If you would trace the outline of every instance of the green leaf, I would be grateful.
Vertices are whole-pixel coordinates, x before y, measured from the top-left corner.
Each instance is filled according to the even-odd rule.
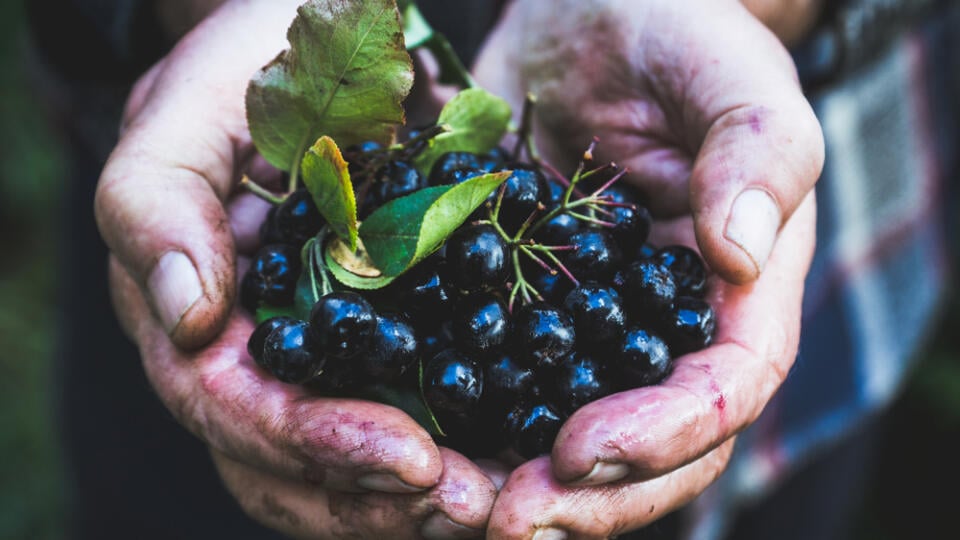
[[[314,305],[324,293],[322,270],[317,263],[320,243],[317,238],[312,238],[306,242],[301,251],[302,267],[295,289],[293,310],[298,319],[308,320]]]
[[[303,180],[313,199],[316,206],[327,222],[329,227],[342,239],[350,245],[352,249],[356,249],[358,232],[356,202],[346,162],[335,142],[329,136],[322,136],[303,157],[301,168]]]
[[[377,268],[374,276],[372,272],[365,272],[358,274],[354,265],[344,265],[338,259],[343,251],[339,250],[335,242],[329,242],[324,253],[324,261],[334,278],[342,284],[355,289],[368,290],[380,289],[390,284],[396,278],[384,276]],[[364,253],[354,258],[362,259],[366,258]],[[352,272],[347,266],[354,269]]]
[[[393,200],[381,207],[368,217],[360,226],[360,234],[367,252],[377,267],[387,276],[397,276],[439,248],[449,235],[453,233],[486,198],[503,183],[511,173],[507,171],[481,175],[456,185],[425,188],[407,196]]]
[[[404,37],[407,50],[412,50],[422,46],[434,36],[434,30],[425,19],[422,15],[415,2],[408,0],[398,0],[398,5],[401,12],[402,18]]]
[[[419,155],[415,163],[418,170],[424,174],[428,174],[434,162],[443,154],[449,151],[465,151],[477,153],[484,153],[495,147],[500,142],[507,130],[511,117],[511,109],[507,102],[481,88],[469,88],[460,92],[444,106],[436,123],[448,126],[450,130],[432,139],[430,146]]]
[[[294,175],[308,146],[323,135],[328,135],[346,146],[366,140],[389,143],[395,133],[396,125],[405,122],[402,102],[410,90],[413,80],[412,62],[406,51],[395,0],[311,0],[300,7],[287,35],[290,47],[254,75],[247,89],[246,100],[248,124],[257,149],[271,164]]]
[[[268,319],[279,316],[297,317],[295,310],[292,306],[287,306],[279,307],[266,305],[262,305],[257,308],[255,315],[255,321],[257,325]]]

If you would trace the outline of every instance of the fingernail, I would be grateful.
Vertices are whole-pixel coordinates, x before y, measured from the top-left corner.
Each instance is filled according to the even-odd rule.
[[[746,253],[753,263],[758,273],[762,271],[768,259],[781,223],[781,216],[780,209],[768,192],[760,189],[747,189],[740,194],[734,202],[725,230],[725,237],[738,246]]]
[[[400,494],[421,492],[425,489],[404,482],[394,475],[383,473],[375,473],[362,476],[356,479],[356,483],[361,487],[368,490],[389,493],[396,493]]]
[[[421,529],[421,535],[428,540],[445,540],[450,539],[473,538],[480,536],[482,531],[471,528],[453,521],[442,512],[437,512],[426,519]]]
[[[617,463],[597,462],[589,473],[579,479],[575,480],[570,484],[585,485],[592,486],[614,482],[625,478],[629,472],[629,467],[624,464]]]
[[[203,294],[202,286],[198,275],[190,259],[183,252],[171,251],[162,256],[149,276],[146,284],[161,322],[167,332],[171,332],[179,323],[183,315]]]
[[[533,536],[533,540],[565,540],[569,537],[566,532],[562,530],[550,527],[548,528],[541,528],[536,531]]]

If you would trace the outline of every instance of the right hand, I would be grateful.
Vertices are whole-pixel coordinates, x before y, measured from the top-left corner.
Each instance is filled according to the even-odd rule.
[[[137,83],[126,106],[123,134],[100,176],[95,206],[98,227],[111,252],[110,278],[114,304],[122,326],[138,346],[145,371],[158,396],[179,422],[207,444],[227,488],[252,517],[292,536],[314,538],[366,537],[445,538],[481,535],[496,493],[493,482],[473,463],[457,453],[437,447],[426,432],[407,415],[392,407],[364,401],[313,397],[298,386],[282,384],[259,369],[245,351],[254,322],[234,304],[239,262],[242,266],[245,233],[260,215],[236,196],[238,174],[250,167],[256,156],[245,121],[244,92],[252,74],[285,47],[284,34],[301,0],[234,0],[225,4],[179,41],[178,45]]]

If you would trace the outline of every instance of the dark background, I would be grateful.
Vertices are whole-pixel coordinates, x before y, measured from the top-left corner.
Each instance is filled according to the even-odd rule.
[[[62,292],[57,290],[57,273],[64,250],[57,236],[67,166],[63,146],[32,85],[21,2],[0,2],[0,234],[0,539],[62,539],[65,512],[64,475],[53,410],[56,397],[52,384]],[[892,417],[884,432],[879,465],[871,480],[868,499],[858,514],[855,538],[864,540],[953,538],[956,493],[960,472],[957,462],[960,452],[960,303],[954,295],[940,326],[923,352],[917,370],[892,407]]]

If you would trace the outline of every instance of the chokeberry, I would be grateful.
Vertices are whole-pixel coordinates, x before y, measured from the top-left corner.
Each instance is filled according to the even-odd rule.
[[[463,171],[467,170],[483,172],[477,155],[470,152],[456,151],[458,152],[449,152],[442,155],[435,161],[428,176],[428,185],[435,186],[453,184],[458,183],[463,181]]]
[[[609,280],[622,262],[622,253],[619,247],[610,234],[601,230],[589,229],[573,234],[569,240],[569,245],[573,246],[572,250],[564,252],[564,264],[578,279],[604,281]]]
[[[306,382],[324,367],[324,357],[318,353],[310,333],[309,323],[292,319],[274,328],[266,338],[264,344],[263,362],[277,379],[285,383],[300,384]]]
[[[652,259],[668,269],[673,275],[680,295],[702,297],[706,291],[706,273],[705,264],[697,252],[690,248],[682,245],[669,245],[661,248],[653,255]]]
[[[562,358],[558,363],[555,370],[549,374],[553,384],[549,385],[553,392],[552,401],[562,413],[569,415],[584,405],[607,395],[614,393],[615,389],[605,375],[601,365],[593,356],[575,350]]]
[[[262,247],[256,254],[241,282],[240,295],[240,302],[250,313],[254,313],[261,304],[279,307],[292,305],[294,297],[296,283],[302,266],[299,247],[283,244],[270,244]]]
[[[279,327],[291,324],[295,320],[291,317],[285,316],[277,316],[265,320],[258,324],[250,336],[247,343],[247,350],[250,355],[260,367],[269,371],[269,367],[264,360],[264,347],[267,336],[275,329]]]
[[[375,208],[393,200],[410,194],[423,188],[427,187],[425,179],[412,164],[401,160],[393,160],[388,162],[375,173],[375,182],[372,192],[368,196]]]
[[[537,391],[533,372],[517,363],[509,354],[503,354],[495,359],[483,364],[484,378],[484,385],[481,403],[484,409],[502,414],[519,400],[534,396]]]
[[[464,291],[475,291],[485,288],[494,288],[504,284],[510,272],[510,254],[509,247],[497,231],[490,224],[466,225],[452,234],[446,243],[444,273],[445,281]]]
[[[571,245],[571,237],[582,230],[581,221],[566,213],[561,213],[551,219],[538,230],[534,234],[535,238],[544,245],[557,246]]]
[[[573,349],[576,335],[573,322],[567,313],[545,302],[535,302],[522,306],[514,320],[514,333],[521,352],[520,359],[533,367],[552,367]]]
[[[510,333],[510,324],[509,315],[506,305],[495,294],[482,292],[470,295],[460,300],[455,308],[452,327],[454,337],[458,346],[467,352],[484,356],[495,352],[506,343]]]
[[[274,220],[279,233],[287,242],[301,247],[309,239],[316,235],[325,222],[318,210],[312,196],[306,188],[300,188],[292,193],[278,206]]]
[[[424,363],[422,382],[423,397],[430,409],[436,413],[444,413],[458,415],[470,415],[476,411],[483,389],[483,372],[478,363],[465,354],[453,349],[446,349]]]
[[[525,402],[517,405],[508,413],[505,423],[505,428],[511,448],[521,457],[530,459],[550,452],[563,421],[560,415],[547,403]]]
[[[418,358],[418,345],[413,328],[401,314],[392,312],[378,314],[376,318],[376,329],[372,337],[367,353],[358,357],[366,374],[376,379],[389,381],[402,375],[415,364]]]
[[[624,311],[621,298],[615,289],[595,282],[587,282],[572,290],[567,296],[564,302],[564,307],[573,319],[578,341],[590,344],[600,344],[609,343],[619,338],[625,330],[626,322],[626,315]]]
[[[348,358],[367,351],[377,326],[376,313],[370,303],[360,294],[350,291],[335,291],[322,296],[312,309],[310,318],[311,328],[320,349],[326,356],[337,358]]]
[[[647,208],[639,203],[639,198],[628,186],[616,185],[606,189],[602,194],[619,205],[610,208],[611,216],[607,219],[615,224],[610,232],[624,252],[631,252],[639,245],[646,241],[652,225],[652,218]]]
[[[510,233],[517,231],[527,218],[536,210],[541,199],[545,199],[546,186],[546,180],[540,171],[528,165],[514,163],[505,165],[511,172],[509,177],[503,182],[503,195],[498,219],[501,225]],[[495,203],[500,194],[496,191],[490,195],[490,201]]]
[[[672,309],[674,301],[677,295],[677,287],[672,273],[665,267],[651,260],[633,262],[628,268],[625,274],[625,283],[623,289],[627,307],[632,316],[638,320],[649,323],[653,323],[663,318]]]
[[[538,268],[529,273],[528,281],[543,298],[547,302],[557,305],[562,305],[566,296],[574,287],[573,282],[565,275],[559,272],[551,273]]]
[[[687,353],[696,351],[709,346],[712,341],[716,325],[716,320],[712,307],[705,301],[696,297],[680,296],[675,300],[673,309],[664,323],[663,331],[672,355],[676,357]]]
[[[673,368],[672,359],[667,344],[659,337],[650,331],[640,327],[633,327],[627,331],[620,347],[611,363],[611,370],[616,373],[613,379],[619,382],[621,388],[632,388],[651,385],[659,383],[669,375]]]

